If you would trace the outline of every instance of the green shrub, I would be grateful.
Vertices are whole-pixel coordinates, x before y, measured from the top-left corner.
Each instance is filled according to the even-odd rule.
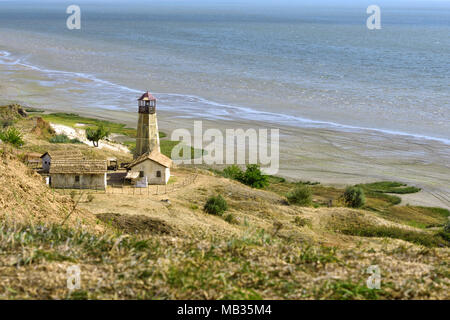
[[[22,135],[20,131],[14,127],[8,127],[10,128],[0,131],[0,140],[6,143],[9,143],[16,147],[21,147],[24,143],[24,141]]]
[[[363,189],[359,187],[347,187],[342,197],[342,198],[345,204],[350,207],[354,208],[358,208],[362,207],[365,203],[365,195]]]
[[[287,194],[288,203],[303,206],[310,206],[312,202],[312,193],[311,188],[305,185],[298,185],[294,190]]]
[[[450,217],[444,226],[444,232],[450,233]],[[444,208],[443,210],[445,210]]]
[[[440,231],[435,235],[441,238],[445,241],[446,241],[448,247],[450,244],[450,232],[446,232],[445,230],[441,231]]]
[[[450,244],[450,220],[448,220],[444,225],[443,230],[439,231],[436,235],[443,239],[444,240],[449,244]]]
[[[230,166],[224,169],[220,174],[225,177],[231,179],[236,180],[242,183],[252,187],[261,189],[269,185],[269,176],[263,174],[261,170],[259,165],[253,164],[248,164],[244,172],[239,166],[235,165]]]
[[[241,179],[243,175],[243,171],[242,170],[239,166],[235,165],[233,165],[228,167],[223,170],[223,176],[230,179],[239,180]]]
[[[70,139],[64,134],[59,134],[54,136],[49,139],[49,142],[54,143],[68,143]]]
[[[224,219],[227,222],[231,224],[237,224],[237,221],[233,214],[229,213],[231,214],[227,214]]]
[[[81,144],[82,142],[78,139],[77,138],[71,139],[66,135],[64,134],[60,134],[54,136],[49,139],[49,142],[54,143],[74,143]]]
[[[217,215],[223,215],[224,212],[228,210],[228,206],[226,200],[220,195],[216,196],[209,197],[204,207],[204,211],[210,214]]]
[[[268,186],[268,177],[261,172],[260,167],[259,165],[255,164],[249,164],[251,165],[247,165],[246,170],[238,180],[239,181],[251,187],[261,189],[267,186]]]

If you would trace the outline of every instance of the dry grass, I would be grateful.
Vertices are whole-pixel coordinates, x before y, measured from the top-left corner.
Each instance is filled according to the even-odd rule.
[[[0,151],[0,174],[0,217],[2,220],[11,221],[15,223],[29,223],[33,224],[46,223],[55,223],[62,222],[66,215],[72,211],[75,204],[74,200],[67,196],[63,196],[50,190],[45,184],[41,176],[29,169],[7,150],[7,147],[3,147]],[[75,225],[80,224],[91,229],[95,220],[93,215],[84,210],[77,208],[73,213],[69,221]]]
[[[108,232],[100,236],[76,230],[49,226],[32,229],[19,226],[13,229],[0,227],[1,250],[7,253],[1,257],[0,270],[2,275],[0,298],[36,298],[53,299],[57,298],[88,299],[304,299],[448,299],[448,254],[438,249],[427,250],[414,246],[372,243],[373,248],[367,243],[364,250],[356,245],[347,249],[319,245],[303,244],[274,237],[264,231],[248,227],[240,236],[218,237],[211,235],[192,235],[182,238],[154,234],[150,237],[112,234]],[[370,290],[365,285],[367,265],[377,264],[382,271],[382,290]],[[81,270],[81,289],[71,293],[66,289],[67,268],[72,265],[78,265]]]
[[[449,286],[448,270],[449,248],[428,248],[406,241],[390,238],[370,238],[347,235],[337,232],[335,226],[339,223],[346,225],[358,220],[373,225],[394,226],[408,230],[420,230],[383,219],[370,212],[343,208],[301,208],[284,204],[282,197],[268,191],[254,190],[233,181],[200,173],[196,183],[169,195],[147,197],[97,194],[91,202],[79,203],[83,209],[64,227],[58,226],[58,211],[48,211],[47,217],[31,227],[26,220],[20,223],[3,222],[0,228],[0,241],[3,253],[0,259],[0,298],[91,299],[250,299],[447,299]],[[218,192],[224,196],[238,223],[230,224],[222,218],[209,215],[199,209],[209,196]],[[67,266],[80,265],[82,285],[81,290],[71,293],[66,289]],[[382,289],[373,291],[365,286],[367,266],[378,264],[382,273]],[[37,177],[28,177],[31,195],[43,186]],[[83,211],[92,231],[77,222]],[[68,198],[55,195],[59,206],[72,203]],[[36,207],[45,208],[33,197],[24,200],[29,206],[36,202]],[[180,177],[191,174],[189,170],[181,169],[174,173]],[[8,167],[18,166],[23,172],[22,165],[12,160]],[[87,211],[99,214],[95,220]],[[16,180],[10,180],[9,185],[17,184]],[[100,226],[105,231],[95,232]],[[160,201],[169,198],[171,203]]]
[[[30,171],[8,151],[2,150],[0,168],[0,298],[7,299],[375,299],[448,299],[450,249],[443,243],[425,243],[404,234],[412,234],[430,240],[436,231],[416,227],[411,221],[419,221],[429,226],[445,218],[443,211],[413,207],[395,207],[385,198],[371,198],[369,210],[338,208],[288,206],[284,194],[294,185],[280,181],[274,190],[255,190],[236,182],[199,170],[196,182],[167,195],[146,195],[97,194],[89,201],[82,201],[65,224],[61,224],[74,207],[74,199],[49,191],[40,177]],[[201,210],[207,198],[220,193],[226,200],[234,220],[231,224],[223,217],[208,215]],[[81,289],[70,293],[66,286],[68,266],[77,265],[81,268]],[[366,287],[367,269],[371,265],[379,265],[381,272],[381,290],[371,290]],[[339,189],[312,185],[316,204],[320,205],[340,193]],[[191,174],[193,169],[179,168],[173,171],[178,181]],[[100,150],[79,146],[83,153],[88,150],[100,158],[104,155]],[[35,140],[28,140],[28,150],[44,146],[33,144]],[[389,230],[384,233],[373,233],[374,228]]]

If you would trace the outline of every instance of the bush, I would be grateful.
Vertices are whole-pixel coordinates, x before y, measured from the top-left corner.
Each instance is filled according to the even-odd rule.
[[[271,176],[264,175],[260,169],[260,166],[255,164],[248,164],[244,172],[239,166],[235,165],[230,166],[224,169],[222,173],[221,173],[224,177],[235,180],[252,187],[261,189],[269,185],[269,177]]]
[[[312,203],[312,193],[311,188],[305,185],[299,185],[299,186],[294,189],[294,190],[287,194],[287,199],[289,203],[290,204],[294,204],[304,206],[310,206]]]
[[[204,211],[210,214],[217,215],[223,215],[224,212],[228,210],[228,206],[226,200],[220,195],[216,196],[209,197],[204,207]]]
[[[87,196],[87,200],[88,202],[92,202],[95,198],[92,194],[88,194]]]
[[[348,187],[342,196],[342,198],[346,206],[354,208],[358,208],[362,207],[365,203],[365,195],[363,189],[359,187]]]
[[[233,165],[228,167],[223,170],[223,176],[230,179],[239,180],[241,179],[243,175],[243,171],[242,170],[239,166],[235,165]]]
[[[49,139],[49,142],[54,143],[78,143],[78,144],[82,143],[79,139],[75,138],[74,139],[70,139],[67,135],[63,134],[59,134],[54,136]]]
[[[227,222],[231,224],[237,224],[237,221],[233,214],[229,213],[231,214],[227,214],[224,219]]]
[[[444,226],[444,232],[450,233],[450,217],[449,219]]]
[[[14,127],[8,127],[10,128],[0,131],[0,140],[4,142],[12,144],[15,147],[19,147],[23,145],[24,143],[21,132],[17,129]]]
[[[450,244],[450,219],[444,224],[443,229],[444,230],[439,231],[436,235],[438,236],[447,242],[447,244]]]
[[[260,166],[255,164],[249,164],[251,165],[247,165],[246,170],[238,180],[239,181],[251,187],[261,189],[269,185],[267,175],[263,175],[260,169]]]

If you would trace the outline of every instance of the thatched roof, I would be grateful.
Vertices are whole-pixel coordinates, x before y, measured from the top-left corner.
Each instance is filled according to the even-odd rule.
[[[104,160],[52,160],[52,164],[50,170],[50,174],[102,174],[107,172],[107,162]]]
[[[131,168],[136,165],[144,161],[149,160],[153,161],[169,169],[172,165],[172,160],[166,156],[162,154],[157,150],[153,150],[151,153],[147,153],[142,155],[136,159],[131,163],[128,166],[128,168]]]
[[[38,159],[42,156],[41,155],[40,153],[30,152],[25,155],[26,159]]]
[[[49,155],[52,160],[61,160],[78,159],[80,160],[84,158],[83,154],[78,150],[61,150],[57,151],[49,151],[43,154],[41,157],[42,158],[47,154]]]

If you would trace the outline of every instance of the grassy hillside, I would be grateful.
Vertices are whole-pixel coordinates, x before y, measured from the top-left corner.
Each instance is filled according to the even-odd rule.
[[[67,224],[72,225],[79,225],[88,228],[96,229],[94,225],[95,220],[93,215],[86,211],[80,208],[76,208],[73,200],[49,189],[45,184],[43,178],[32,170],[28,168],[19,160],[20,152],[6,145],[0,146],[0,183],[1,187],[0,192],[0,220],[5,224],[27,224],[31,226],[36,226],[40,224],[55,223],[61,222],[67,218]]]
[[[137,299],[339,299],[448,298],[448,269],[449,253],[448,244],[433,231],[426,231],[386,220],[368,211],[343,208],[318,208],[287,206],[283,197],[268,191],[252,189],[239,183],[200,170],[196,183],[168,195],[145,197],[125,195],[96,194],[93,200],[80,199],[75,213],[62,225],[66,217],[78,200],[51,192],[38,176],[27,172],[24,166],[7,151],[2,151],[1,171],[10,173],[0,181],[8,190],[0,193],[0,210],[3,214],[0,223],[0,270],[4,280],[0,285],[0,298]],[[205,214],[202,208],[208,196],[222,193],[229,206],[228,213],[235,217],[231,223],[223,217]],[[82,288],[69,294],[66,287],[67,267],[78,264],[82,272]],[[382,271],[382,290],[370,290],[365,285],[367,266],[377,264]],[[173,173],[180,177],[190,173],[190,169],[179,169]],[[387,230],[388,232],[367,234],[367,230]],[[170,203],[160,201],[170,198]]]
[[[289,182],[270,176],[270,185],[262,190],[252,188],[213,172],[192,168],[173,169],[174,178],[180,181],[186,176],[197,174],[195,182],[166,195],[96,194],[89,198],[87,194],[68,196],[47,188],[41,177],[25,167],[20,158],[23,151],[47,148],[52,144],[31,132],[31,124],[25,121],[17,124],[25,133],[26,145],[19,150],[4,144],[0,145],[0,272],[0,299],[290,299],[449,299],[449,264],[448,210],[397,205],[396,196],[384,192],[407,187],[388,184],[366,186],[367,200],[363,209],[344,208],[337,200],[344,190],[313,183]],[[287,204],[286,194],[300,184],[309,185],[312,191],[313,205],[306,207]],[[202,209],[208,198],[220,194],[229,206],[223,215],[208,214]],[[67,267],[78,265],[81,271],[81,289],[71,292],[67,288]],[[367,267],[377,264],[381,271],[381,290],[367,289]],[[58,145],[53,147],[78,148],[94,157],[105,157],[105,151],[82,145]],[[326,207],[331,198],[334,207]]]
[[[121,134],[126,136],[136,138],[136,129],[132,128],[128,128],[126,125],[109,121],[83,117],[73,113],[40,113],[38,112],[33,114],[41,116],[44,119],[49,122],[56,123],[72,127],[75,127],[75,125],[80,124],[86,125],[90,127],[96,127],[102,125],[110,130],[111,133]],[[163,137],[165,135],[162,133]]]

